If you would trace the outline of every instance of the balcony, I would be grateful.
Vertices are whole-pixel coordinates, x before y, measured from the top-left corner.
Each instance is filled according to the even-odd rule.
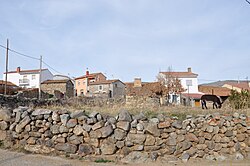
[[[29,85],[30,81],[29,79],[19,79],[19,86]]]

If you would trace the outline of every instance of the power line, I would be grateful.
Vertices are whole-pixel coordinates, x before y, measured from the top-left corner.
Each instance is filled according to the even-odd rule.
[[[21,53],[12,49],[8,48],[9,51],[10,51],[16,54],[29,58],[35,60],[39,60],[41,59],[25,54]],[[63,74],[52,67],[47,63],[43,61],[41,62],[43,63],[49,68],[55,72],[61,74]],[[4,46],[0,44],[0,48],[1,47],[5,49],[7,49],[7,47]]]
[[[60,74],[64,74],[60,72],[55,69],[45,62],[43,61],[41,62],[44,64],[55,72]]]
[[[21,53],[12,49],[8,48],[8,50],[15,53],[25,57],[30,58],[35,60],[39,60],[40,59],[26,54]],[[7,47],[6,47],[2,45],[0,45],[1,47],[7,49]]]

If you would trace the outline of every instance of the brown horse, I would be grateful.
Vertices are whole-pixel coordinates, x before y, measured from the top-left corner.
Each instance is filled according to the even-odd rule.
[[[221,98],[215,95],[211,95],[207,94],[202,96],[201,95],[201,100],[202,108],[203,110],[205,106],[206,109],[208,109],[206,105],[207,100],[208,101],[212,101],[213,103],[213,109],[216,108],[221,108],[223,102],[222,102]]]

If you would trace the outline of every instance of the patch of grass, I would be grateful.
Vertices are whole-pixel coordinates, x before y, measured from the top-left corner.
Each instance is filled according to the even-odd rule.
[[[101,158],[99,159],[97,159],[93,162],[100,163],[109,163],[114,161],[110,160]]]

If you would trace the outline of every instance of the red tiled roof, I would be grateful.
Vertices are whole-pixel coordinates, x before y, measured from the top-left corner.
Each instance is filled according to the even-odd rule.
[[[188,77],[186,78],[192,77],[196,77],[199,75],[191,72],[159,72],[165,75],[169,75],[177,78],[185,78]]]
[[[219,96],[229,96],[231,92],[231,90],[227,88],[221,87],[209,86],[202,85],[198,86],[199,91],[205,94],[213,94]]]
[[[7,72],[9,74],[12,73],[39,73],[40,71],[40,69],[34,69],[32,70],[20,70],[20,72],[15,71],[11,71]],[[49,69],[42,69],[42,71],[47,70]],[[4,73],[5,75],[6,73],[6,72]]]
[[[190,94],[186,93],[182,93],[183,96],[185,97],[189,97],[195,99],[200,99],[203,94],[195,93],[188,93]]]
[[[18,86],[13,83],[8,81],[7,81],[7,86]],[[5,81],[4,80],[0,80],[0,85],[5,85]]]
[[[104,75],[100,72],[98,73],[92,73],[88,75],[85,75],[75,78],[75,80],[85,78],[95,78],[96,76],[102,74],[100,75]]]
[[[69,79],[66,79],[62,80],[47,80],[41,83],[44,84],[49,84],[62,83],[68,83],[66,82],[70,80]]]
[[[93,82],[88,83],[91,85],[107,84],[110,84],[118,81],[122,82],[118,79],[114,79],[116,80],[105,80]],[[124,84],[123,81],[122,83]]]

